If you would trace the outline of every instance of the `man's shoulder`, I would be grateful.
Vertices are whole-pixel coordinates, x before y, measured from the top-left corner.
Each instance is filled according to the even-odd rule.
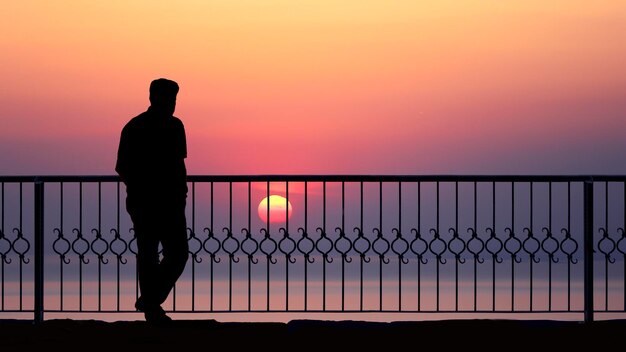
[[[134,129],[144,124],[146,120],[147,112],[143,112],[138,115],[132,118],[128,121],[124,127],[125,130]]]
[[[175,124],[179,126],[184,126],[183,122],[182,121],[182,120],[175,116],[172,116],[174,123]]]
[[[178,128],[184,131],[184,125],[182,121],[178,117],[174,116],[172,116],[173,121],[173,125],[177,128]]]

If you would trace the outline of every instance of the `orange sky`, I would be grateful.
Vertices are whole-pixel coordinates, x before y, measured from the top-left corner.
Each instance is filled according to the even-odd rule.
[[[188,169],[191,174],[338,173],[626,173],[626,1],[600,1],[413,1],[326,0],[304,1],[276,0],[238,1],[25,1],[2,1],[0,41],[0,174],[112,174],[120,131],[126,121],[147,108],[147,86],[153,78],[166,77],[180,82],[177,114],[186,125],[189,150]]]

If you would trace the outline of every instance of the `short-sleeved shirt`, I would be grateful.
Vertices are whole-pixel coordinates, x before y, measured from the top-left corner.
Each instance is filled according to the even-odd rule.
[[[148,204],[154,202],[169,202],[183,200],[183,205],[187,192],[185,159],[187,155],[186,139],[184,126],[181,120],[173,116],[165,116],[155,113],[150,107],[147,111],[131,119],[122,130],[115,169],[122,178],[127,188],[127,201],[136,204]]]

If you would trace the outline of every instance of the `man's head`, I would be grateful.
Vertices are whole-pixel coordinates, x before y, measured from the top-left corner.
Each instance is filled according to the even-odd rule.
[[[176,97],[179,90],[178,84],[174,81],[162,78],[160,78],[152,81],[150,85],[150,101],[152,107],[160,112],[170,115],[174,114],[176,103]]]

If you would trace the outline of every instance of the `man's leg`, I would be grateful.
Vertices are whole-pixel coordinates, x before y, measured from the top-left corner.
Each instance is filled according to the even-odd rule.
[[[137,238],[137,265],[138,277],[141,295],[136,304],[136,308],[145,313],[148,318],[148,312],[161,312],[159,297],[159,263],[158,244],[159,242],[157,232],[159,229],[154,226],[153,217],[145,211],[131,213],[135,233]]]
[[[160,230],[153,220],[158,218],[157,214],[152,211],[143,210],[139,212],[133,212],[131,216],[137,239],[137,271],[141,293],[141,297],[135,303],[135,308],[144,313],[146,321],[154,323],[165,323],[171,320],[165,313],[161,305],[159,290],[160,273],[159,272],[159,238],[158,234]]]
[[[171,213],[163,215],[168,218],[160,231],[160,238],[163,249],[163,257],[158,267],[159,279],[157,293],[157,303],[162,304],[167,298],[167,297],[185,268],[189,255],[185,214],[184,209],[176,209]]]

